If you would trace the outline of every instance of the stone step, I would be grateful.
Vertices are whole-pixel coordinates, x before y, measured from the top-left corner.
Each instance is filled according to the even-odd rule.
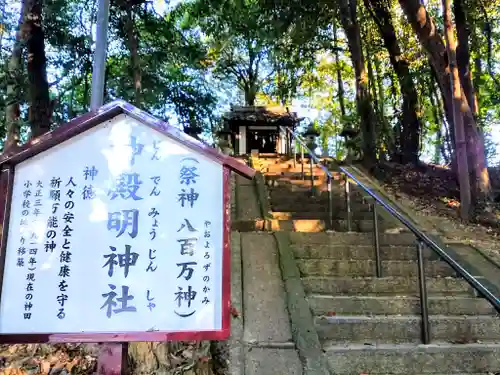
[[[263,162],[267,168],[289,168],[293,167],[293,160],[267,160]]]
[[[275,171],[265,171],[265,176],[266,180],[269,179],[275,179],[284,177],[291,179],[302,179],[302,172],[299,170],[277,170]],[[315,178],[322,177],[326,177],[325,171],[319,169],[315,169],[312,174]],[[310,169],[306,169],[304,175],[304,179],[310,179],[311,174],[309,170]]]
[[[285,164],[274,164],[265,166],[265,172],[268,173],[291,172],[296,173],[302,173],[302,167],[301,163],[296,163],[296,165],[294,168],[293,163],[287,163]],[[313,166],[313,173],[318,172],[325,173],[323,169],[315,166]],[[332,176],[339,176],[343,175],[339,172],[330,169],[329,171]],[[304,164],[304,170],[306,174],[310,173],[310,164]]]
[[[290,201],[297,200],[317,203],[328,204],[329,201],[328,192],[316,191],[312,193],[310,189],[306,191],[296,192],[292,191],[288,188],[284,188],[282,189],[271,189],[269,195],[271,200],[288,202]],[[332,203],[339,205],[346,205],[344,192],[332,190]],[[351,196],[351,202],[361,203],[369,205],[369,200],[363,198],[362,194],[354,193]]]
[[[300,179],[294,179],[282,178],[284,177],[280,178],[274,179],[272,184],[268,182],[268,185],[276,187],[280,186],[284,186],[295,185],[303,187],[311,186],[311,182],[309,178],[304,180]],[[319,186],[326,185],[326,178],[320,177],[318,178],[313,180],[313,186]]]
[[[421,314],[420,305],[420,301],[418,297],[399,296],[343,296],[309,295],[308,299],[311,309],[315,315],[415,315]],[[428,298],[428,304],[429,314],[434,315],[497,315],[496,309],[485,299],[477,297],[457,297],[453,296],[443,297],[437,297],[433,296]]]
[[[291,243],[306,244],[324,244],[329,245],[333,244],[342,245],[373,245],[373,235],[370,233],[347,233],[331,232],[329,233],[291,233],[290,236]],[[381,245],[415,245],[416,241],[415,236],[411,233],[402,232],[404,233],[380,233],[379,240]]]
[[[341,260],[375,260],[375,250],[373,245],[364,246],[348,245],[338,245],[334,244],[328,245],[322,245],[296,244],[291,246],[296,258],[307,258],[314,259],[323,258]],[[380,246],[380,256],[382,260],[417,260],[417,252],[415,246]],[[431,250],[427,248],[423,250],[424,259],[440,260],[439,256]]]
[[[293,170],[293,169],[285,170],[287,169],[268,171],[265,168],[263,171],[265,178],[274,180],[282,178],[287,179],[295,180],[299,179],[303,180],[301,168]],[[322,179],[327,180],[328,176],[325,171],[318,169],[314,169],[312,175],[317,179]],[[343,180],[341,175],[337,173],[330,173],[332,180],[335,184],[340,184]],[[309,180],[311,175],[310,171],[307,167],[304,172],[304,179]]]
[[[328,211],[322,211],[318,212],[310,211],[290,211],[286,212],[271,212],[274,219],[282,220],[301,219],[318,219],[328,221],[330,215]],[[352,219],[356,219],[373,220],[373,213],[369,212],[352,212],[351,217]],[[334,208],[332,216],[335,219],[347,219],[347,212],[343,210],[335,210]]]
[[[383,296],[405,295],[408,296],[418,296],[419,292],[418,281],[416,277],[384,277],[380,278],[372,277],[361,277],[357,278],[341,277],[326,277],[311,276],[301,278],[306,294],[349,295],[359,295],[368,296],[372,295]],[[442,296],[475,296],[476,292],[466,281],[459,278],[451,277],[438,278],[434,277],[426,277],[426,281],[427,291],[429,295]]]
[[[271,199],[271,206],[273,211],[280,212],[295,212],[302,211],[306,210],[312,212],[328,212],[329,206],[327,202],[323,203],[317,203],[313,201],[294,201],[291,197],[285,200],[278,200]],[[351,202],[351,212],[370,212],[370,205],[355,202]],[[339,212],[346,211],[344,202],[334,201],[333,208],[334,212]]]
[[[440,342],[429,345],[411,344],[393,345],[389,344],[379,345],[336,345],[326,344],[324,348],[330,368],[335,370],[335,374],[346,375],[373,374],[399,374],[403,375],[431,374],[435,375],[442,374],[494,374],[500,372],[500,343],[465,344],[461,345]]]
[[[322,232],[328,229],[331,229],[337,232],[348,232],[348,227],[347,220],[338,220],[340,219],[333,220],[333,228],[330,228],[329,221],[309,219],[279,220],[271,219],[273,220],[269,220],[274,231],[306,232],[315,233]],[[373,220],[351,220],[351,232],[373,232]],[[379,224],[379,230],[383,231],[391,228],[391,226],[385,222],[380,221]]]
[[[302,194],[307,197],[311,197],[311,190],[310,186],[304,186],[290,185],[288,186],[283,186],[271,187],[271,195],[277,195],[288,196],[292,188],[295,195],[299,195]],[[328,198],[328,192],[327,188],[319,187],[314,188],[314,194],[315,198],[319,199],[324,198],[326,201]],[[344,188],[338,185],[332,184],[332,190],[333,196],[336,198],[341,197],[345,200],[345,193]],[[350,192],[351,201],[355,198],[360,198],[367,197],[367,195],[361,191],[357,190],[355,191]]]
[[[369,344],[390,343],[420,343],[422,334],[420,316],[394,316],[327,316],[315,317],[315,324],[320,340],[331,340],[337,343],[365,343]],[[430,333],[431,340],[439,340],[454,343],[471,343],[483,341],[500,341],[500,318],[496,316],[486,316],[482,315],[472,316],[458,316],[430,315],[429,319]]]
[[[282,205],[301,204],[316,205],[322,207],[328,207],[330,201],[326,198],[319,198],[312,196],[307,196],[303,194],[296,194],[292,192],[288,192],[287,194],[282,193],[276,194],[272,192],[269,195],[270,199],[273,204]],[[332,198],[332,205],[336,207],[337,209],[342,210],[346,210],[346,205],[344,197],[334,196]],[[351,199],[351,204],[358,206],[365,206],[367,207],[362,207],[362,211],[369,211],[369,204],[361,198]],[[353,206],[351,206],[351,211],[354,212],[355,210]],[[298,205],[297,208],[301,208]]]
[[[291,185],[293,184],[278,186],[270,186],[273,184],[269,183],[268,185],[272,190],[270,191],[282,192],[286,193],[290,191],[301,193],[299,192],[308,193],[311,191],[310,186]],[[336,195],[340,195],[344,196],[345,191],[343,186],[333,183],[332,186],[332,190],[338,194]],[[318,186],[314,188],[316,192],[327,193],[327,188],[326,184],[323,186]],[[351,193],[352,197],[356,194],[364,194],[358,190],[352,190]]]
[[[321,259],[297,259],[297,264],[302,276],[330,276],[341,277],[345,276],[364,277],[375,276],[376,262],[373,260],[343,260]],[[416,276],[418,271],[416,261],[390,261],[382,260],[382,276]],[[454,276],[455,272],[448,264],[443,261],[438,260],[436,261],[426,261],[424,265],[425,271],[425,275],[428,277],[442,276],[440,277]]]

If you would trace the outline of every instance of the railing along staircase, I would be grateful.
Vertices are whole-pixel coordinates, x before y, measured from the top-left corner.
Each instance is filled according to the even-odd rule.
[[[365,200],[369,201],[373,215],[373,244],[374,248],[377,278],[383,277],[382,259],[380,248],[378,219],[380,210],[384,210],[389,215],[403,225],[404,228],[415,236],[415,247],[418,271],[417,276],[421,322],[421,340],[423,344],[428,344],[432,341],[429,319],[428,298],[423,253],[425,248],[429,249],[445,262],[481,296],[485,298],[499,314],[500,312],[500,299],[496,296],[477,278],[473,276],[444,250],[440,245],[410,222],[403,214],[370,188],[361,182],[351,167],[338,167],[344,182],[344,192],[345,206],[347,213],[347,229],[350,233],[352,226],[352,220],[351,197],[353,193],[353,187],[362,191]],[[299,149],[302,180],[310,179],[311,192],[315,189],[313,168],[316,167],[323,171],[326,178],[326,184],[328,195],[328,215],[330,227],[333,228],[334,213],[333,204],[332,183],[334,176],[322,162],[306,145],[305,141],[297,134],[288,128],[281,127],[280,132],[288,132],[294,142],[293,153],[293,159],[294,167],[297,162],[297,145]],[[308,157],[308,165],[306,165],[305,153]]]

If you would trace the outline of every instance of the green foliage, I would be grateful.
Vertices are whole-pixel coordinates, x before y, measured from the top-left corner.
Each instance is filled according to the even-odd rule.
[[[345,33],[340,26],[338,3],[324,0],[313,2],[294,0],[269,1],[259,0],[184,0],[164,13],[159,12],[151,2],[115,0],[111,2],[108,57],[106,68],[105,101],[119,97],[133,102],[137,94],[129,38],[124,23],[130,14],[133,24],[133,33],[138,43],[137,54],[141,84],[141,105],[153,114],[185,126],[198,126],[211,137],[220,126],[220,113],[241,94],[247,104],[281,104],[289,107],[297,101],[318,113],[313,123],[320,133],[319,142],[323,151],[343,158],[346,146],[339,135],[343,129],[359,129],[360,117],[356,103],[355,75]],[[44,29],[51,98],[55,99],[52,117],[56,126],[89,109],[92,68],[93,33],[98,0],[49,0],[44,3]],[[500,55],[500,1],[466,0],[467,19],[470,29],[471,70],[479,104],[478,122],[485,134],[488,155],[493,163],[495,146],[489,133],[500,123],[500,78],[497,74]],[[378,156],[384,159],[397,149],[403,117],[402,91],[388,52],[370,12],[357,0],[357,9],[364,63],[375,114]],[[449,158],[448,147],[441,148],[451,128],[445,121],[442,99],[427,58],[396,0],[386,2],[390,9],[396,36],[404,59],[408,61],[411,78],[418,93],[419,115],[424,125],[420,134],[421,157],[438,159]],[[2,12],[0,63],[0,115],[5,116],[7,82],[6,73],[20,11],[11,7],[16,1],[7,0]],[[26,55],[21,71],[21,139],[26,140],[29,134],[27,119]],[[441,0],[428,0],[426,9],[436,22],[438,32],[442,32]],[[0,138],[5,138],[5,127],[0,127]],[[448,155],[438,155],[442,148]]]

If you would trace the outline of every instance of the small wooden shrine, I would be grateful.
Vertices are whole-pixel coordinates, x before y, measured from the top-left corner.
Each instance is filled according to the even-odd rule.
[[[232,106],[230,111],[223,115],[224,129],[221,133],[228,137],[227,141],[232,145],[235,155],[243,155],[257,152],[260,154],[290,154],[292,144],[290,134],[287,132],[280,131],[280,126],[294,131],[303,118],[299,118],[296,112],[291,112],[286,108],[278,106]]]

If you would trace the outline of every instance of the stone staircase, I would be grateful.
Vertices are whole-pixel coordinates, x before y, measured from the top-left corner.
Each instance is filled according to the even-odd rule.
[[[278,221],[277,230],[288,231],[290,244],[313,318],[313,323],[327,360],[330,372],[337,374],[433,374],[500,373],[500,320],[495,310],[485,299],[477,297],[473,289],[430,249],[424,249],[424,266],[427,286],[431,344],[423,346],[417,273],[417,260],[414,235],[401,230],[398,223],[379,218],[379,231],[382,277],[377,278],[373,233],[373,214],[365,197],[359,191],[351,194],[353,218],[352,231],[347,233],[346,212],[341,178],[336,174],[332,189],[334,213],[333,228],[329,227],[328,198],[323,171],[314,167],[314,190],[311,195],[311,183],[308,179],[302,180],[300,163],[277,159],[260,159],[257,164],[265,176],[273,218]],[[309,164],[304,166],[309,176]]]

